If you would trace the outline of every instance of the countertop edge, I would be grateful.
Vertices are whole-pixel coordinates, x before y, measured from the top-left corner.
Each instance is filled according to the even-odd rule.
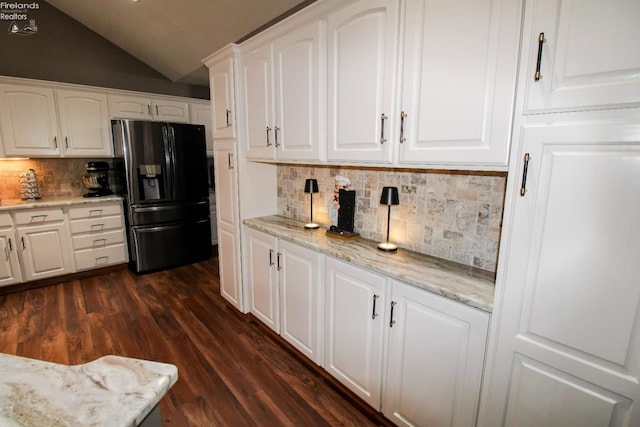
[[[350,263],[388,277],[417,287],[489,313],[493,310],[494,282],[488,277],[489,273],[470,267],[410,251],[399,249],[397,254],[385,254],[377,250],[375,242],[361,238],[356,241],[339,241],[334,238],[324,237],[327,229],[304,230],[304,223],[278,215],[245,219],[242,223],[248,227],[301,246]],[[352,243],[357,250],[345,253],[334,246]]]
[[[119,195],[109,195],[111,196],[91,197],[74,196],[52,197],[45,197],[40,199],[32,200],[8,199],[0,201],[0,212],[39,208],[60,207],[74,205],[89,204],[109,202],[120,202],[125,199]]]

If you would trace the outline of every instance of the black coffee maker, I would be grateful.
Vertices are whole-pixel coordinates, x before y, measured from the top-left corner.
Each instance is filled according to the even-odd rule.
[[[85,188],[89,189],[89,193],[84,194],[84,197],[96,197],[109,195],[114,193],[109,189],[108,174],[109,166],[107,162],[88,162],[86,165],[87,175],[82,176],[82,182]]]

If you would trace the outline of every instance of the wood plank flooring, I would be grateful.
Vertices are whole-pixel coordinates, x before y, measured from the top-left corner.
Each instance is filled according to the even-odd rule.
[[[0,352],[66,364],[81,364],[109,354],[173,363],[178,367],[179,380],[160,403],[163,426],[367,426],[391,424],[333,381],[326,373],[301,357],[278,337],[251,316],[239,313],[219,296],[218,262],[215,256],[211,260],[180,268],[137,276],[123,266],[85,277],[70,276],[48,286],[0,295]]]

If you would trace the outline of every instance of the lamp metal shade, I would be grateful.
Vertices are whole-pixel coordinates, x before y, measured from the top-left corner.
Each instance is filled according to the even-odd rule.
[[[307,193],[316,193],[319,191],[318,188],[318,184],[316,179],[306,179],[305,184],[304,192]]]
[[[382,192],[380,202],[380,204],[389,205],[399,205],[399,196],[397,187],[388,187],[384,186]]]

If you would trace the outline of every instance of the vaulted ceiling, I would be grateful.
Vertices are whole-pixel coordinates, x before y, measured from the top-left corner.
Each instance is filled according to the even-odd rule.
[[[178,2],[173,0],[47,0],[47,2],[148,65],[175,82],[208,86],[207,70],[202,66],[201,60],[229,43],[235,42],[274,20],[313,2],[315,0],[187,0]]]

